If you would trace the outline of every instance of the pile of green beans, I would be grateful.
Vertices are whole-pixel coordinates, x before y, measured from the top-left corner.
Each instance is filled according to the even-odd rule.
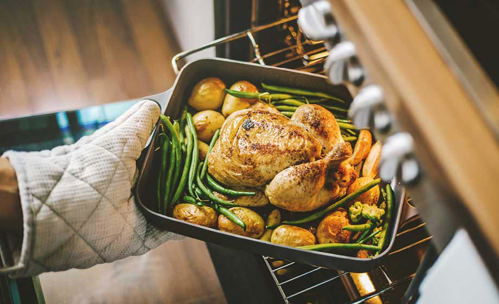
[[[225,90],[227,94],[240,98],[255,99],[265,102],[270,103],[285,116],[291,118],[298,107],[302,105],[311,103],[320,105],[333,113],[341,130],[344,141],[352,142],[357,140],[357,134],[358,130],[350,123],[352,122],[344,117],[348,111],[346,102],[338,97],[325,93],[287,87],[272,85],[260,83],[265,92],[243,92],[227,89]]]
[[[212,139],[204,162],[200,162],[199,155],[197,134],[191,114],[184,109],[180,121],[171,121],[169,117],[160,114],[160,133],[156,140],[161,152],[161,163],[157,187],[158,212],[168,214],[180,200],[197,205],[206,205],[211,207],[219,213],[224,215],[230,220],[244,229],[246,229],[245,223],[227,208],[239,206],[231,201],[219,198],[213,193],[214,191],[231,196],[248,196],[255,195],[255,192],[245,191],[239,191],[227,188],[216,181],[212,176],[207,173],[208,157],[217,140],[221,131],[217,130]]]

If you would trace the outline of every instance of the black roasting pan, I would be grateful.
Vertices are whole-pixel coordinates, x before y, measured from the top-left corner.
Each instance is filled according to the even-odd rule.
[[[159,165],[158,153],[154,153],[154,145],[150,144],[146,152],[135,189],[136,199],[144,214],[149,221],[158,227],[186,236],[217,244],[273,257],[346,271],[361,272],[367,271],[378,265],[392,247],[401,215],[405,192],[403,187],[394,181],[391,183],[394,190],[394,205],[389,242],[384,251],[374,257],[365,259],[334,253],[303,250],[274,244],[189,223],[155,212],[153,207],[156,206],[155,187]],[[148,98],[156,100],[167,99],[164,114],[176,119],[186,103],[192,88],[200,79],[207,77],[220,77],[228,86],[238,80],[247,80],[257,85],[263,82],[279,85],[309,89],[331,93],[348,101],[352,100],[351,96],[345,86],[334,86],[328,83],[325,77],[309,73],[273,67],[222,59],[200,59],[185,66],[179,74],[171,91],[171,95],[168,100],[169,91]],[[157,134],[155,130],[151,142],[155,142]]]

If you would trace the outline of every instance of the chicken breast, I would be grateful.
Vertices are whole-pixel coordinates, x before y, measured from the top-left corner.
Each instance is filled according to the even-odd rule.
[[[208,158],[208,172],[219,181],[228,186],[234,186],[259,187],[263,186],[273,179],[278,173],[287,168],[296,164],[309,162],[321,158],[321,143],[311,134],[301,127],[293,123],[283,115],[263,110],[247,109],[235,112],[228,117],[221,128],[220,136]]]

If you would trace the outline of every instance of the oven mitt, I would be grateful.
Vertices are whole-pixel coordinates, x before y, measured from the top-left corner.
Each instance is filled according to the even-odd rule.
[[[23,235],[17,238],[10,236],[8,240],[11,255],[15,265],[8,268],[0,269],[0,273],[9,271],[13,277],[31,276],[48,271],[58,271],[74,268],[87,268],[99,263],[109,262],[133,255],[140,255],[174,237],[173,233],[158,230],[147,222],[135,203],[131,190],[137,173],[136,162],[160,114],[160,108],[155,102],[143,99],[114,121],[103,127],[90,136],[84,137],[74,144],[38,152],[24,152],[8,151],[2,156],[9,159],[17,174],[23,215]]]

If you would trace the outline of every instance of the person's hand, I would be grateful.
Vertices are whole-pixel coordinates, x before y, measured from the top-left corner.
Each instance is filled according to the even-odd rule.
[[[146,221],[136,205],[131,191],[136,173],[136,162],[159,116],[160,108],[155,102],[146,100],[139,102],[113,122],[96,131],[93,135],[81,139],[73,145],[57,147],[49,151],[33,152],[22,152],[8,151],[2,156],[9,159],[16,172],[23,216],[23,231],[22,240],[10,237],[10,244],[14,246],[12,253],[15,264],[9,270],[16,276],[34,275],[42,272],[62,270],[73,268],[86,268],[99,263],[108,262],[129,256],[142,254],[172,237],[172,233],[157,230]]]

